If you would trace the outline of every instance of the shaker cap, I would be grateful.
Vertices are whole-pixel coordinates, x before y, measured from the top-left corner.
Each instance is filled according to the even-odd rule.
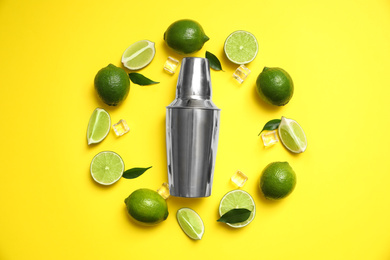
[[[191,57],[187,57],[182,59],[181,69],[178,78],[176,94],[176,98],[187,99],[211,99],[211,85],[210,72],[209,61],[205,58]]]

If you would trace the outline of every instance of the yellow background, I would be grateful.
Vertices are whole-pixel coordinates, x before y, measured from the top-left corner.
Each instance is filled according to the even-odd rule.
[[[367,1],[279,1],[252,0],[246,1],[127,1],[24,1],[2,0],[0,4],[0,107],[1,111],[0,246],[0,259],[302,259],[390,259],[390,207],[389,133],[390,121],[388,100],[390,95],[390,1],[379,0]],[[162,38],[167,26],[181,18],[194,19],[200,23],[210,38],[201,51],[193,55],[203,57],[207,49],[221,60],[224,72],[211,71],[214,103],[222,109],[220,135],[212,197],[199,199],[168,198],[170,216],[166,221],[155,227],[139,227],[128,218],[123,200],[133,191],[139,188],[157,189],[167,178],[165,142],[165,107],[174,99],[177,76],[165,73],[162,68],[168,55],[183,58],[167,48]],[[110,63],[119,66],[122,53],[132,43],[145,38],[156,43],[156,54],[152,63],[139,72],[161,84],[143,87],[132,84],[128,99],[118,107],[108,107],[98,100],[93,87],[93,79],[98,70]],[[257,209],[256,217],[249,226],[236,230],[217,222],[219,201],[225,193],[235,188],[229,177],[239,168],[250,178],[243,189],[253,196]],[[309,143],[306,153],[295,155],[289,152],[279,143],[265,150],[258,133],[267,121],[283,116],[297,120],[305,130]],[[108,188],[98,185],[90,178],[89,165],[94,155],[103,150],[112,150],[121,155],[127,168],[154,166],[135,181],[123,179]],[[228,61],[223,54],[223,42],[230,33],[240,29],[250,31],[258,38],[259,52],[256,59],[247,66],[252,72],[241,86],[231,77],[236,66]],[[285,68],[294,79],[295,93],[289,104],[280,108],[267,105],[259,99],[255,91],[255,81],[264,66]],[[266,201],[259,192],[258,181],[263,168],[272,161],[288,161],[297,173],[297,188],[288,198],[277,202]],[[96,107],[103,107],[110,113],[113,123],[125,118],[132,131],[119,139],[112,131],[102,143],[87,147],[86,131],[89,118]],[[202,241],[192,241],[181,230],[176,220],[176,211],[182,207],[190,207],[199,213],[205,224],[205,233]]]

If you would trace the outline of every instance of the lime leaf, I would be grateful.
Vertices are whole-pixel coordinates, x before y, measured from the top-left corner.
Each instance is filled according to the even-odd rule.
[[[249,217],[251,213],[251,211],[245,208],[239,208],[237,209],[233,209],[229,211],[222,215],[220,219],[217,220],[217,222],[220,222],[232,224],[239,223],[247,220]]]
[[[159,82],[152,81],[152,80],[146,77],[139,73],[129,73],[129,77],[131,81],[135,84],[137,84],[143,86],[154,84],[158,84]]]
[[[218,71],[221,70],[223,71],[222,68],[221,64],[217,57],[213,54],[207,51],[206,50],[206,54],[205,56],[209,61],[210,67],[213,69]]]
[[[226,224],[234,228],[241,228],[246,226],[251,223],[255,216],[256,208],[254,201],[250,194],[242,190],[237,189],[230,191],[224,195],[220,202],[219,209],[219,215],[222,216],[229,211],[233,209],[240,209],[244,208],[250,210],[251,213],[248,219],[242,222],[237,223],[233,224],[227,223]]]
[[[275,119],[271,120],[266,123],[261,131],[258,136],[265,130],[274,130],[278,128],[281,121],[280,119]]]
[[[124,172],[122,177],[128,179],[133,179],[138,177],[143,174],[146,170],[150,169],[153,166],[151,166],[147,168],[135,168],[129,169]]]

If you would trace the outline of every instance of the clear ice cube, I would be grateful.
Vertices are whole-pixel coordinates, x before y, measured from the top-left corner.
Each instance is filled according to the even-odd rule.
[[[238,170],[231,176],[231,181],[234,183],[239,187],[243,187],[245,183],[248,179],[248,178],[245,174]]]
[[[273,131],[263,132],[261,135],[263,142],[263,143],[265,147],[273,145],[279,141],[276,130],[271,130]]]
[[[170,196],[169,188],[168,184],[164,182],[160,188],[158,190],[157,188],[157,192],[165,199],[168,199]]]
[[[244,65],[240,65],[233,74],[233,78],[234,78],[241,84],[242,84],[250,73],[251,71]]]
[[[117,136],[121,136],[127,133],[130,129],[127,124],[125,120],[121,119],[120,121],[112,126],[114,131]]]
[[[164,70],[170,74],[174,74],[178,66],[179,62],[179,61],[174,58],[170,56],[169,56],[166,61],[164,65]]]

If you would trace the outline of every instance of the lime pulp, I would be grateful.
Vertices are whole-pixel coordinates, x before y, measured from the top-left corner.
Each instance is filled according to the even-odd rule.
[[[101,142],[108,134],[110,129],[111,121],[110,116],[107,111],[101,108],[96,108],[93,112],[90,118],[87,130],[87,137],[88,145]]]
[[[129,46],[124,52],[122,56],[122,62],[124,66],[130,70],[137,70],[146,67],[153,59],[155,55],[155,43],[147,40],[143,40],[136,42]]]
[[[177,211],[177,219],[180,226],[185,234],[192,239],[196,240],[200,240],[202,237],[204,233],[205,228],[202,220],[198,214],[193,210],[189,208],[182,208]]]
[[[240,30],[234,32],[229,35],[225,41],[224,47],[224,51],[228,59],[233,63],[241,65],[249,63],[254,60],[258,52],[258,44],[256,39],[254,35],[249,32]]]
[[[242,190],[232,190],[225,195],[220,202],[219,211],[220,216],[233,209],[241,208],[245,208],[251,211],[251,213],[249,217],[246,221],[241,222],[232,224],[230,223],[225,223],[228,225],[234,228],[239,228],[243,227],[247,225],[254,219],[255,215],[255,209],[256,209],[254,201],[250,194]]]
[[[110,151],[104,151],[97,154],[92,160],[90,167],[90,171],[93,179],[98,183],[104,185],[110,185],[118,181],[122,177],[124,169],[124,163],[121,157],[117,153]]]
[[[282,117],[278,130],[279,136],[283,145],[289,150],[294,153],[301,153],[305,151],[307,147],[307,141],[306,136],[302,128],[295,120]]]

